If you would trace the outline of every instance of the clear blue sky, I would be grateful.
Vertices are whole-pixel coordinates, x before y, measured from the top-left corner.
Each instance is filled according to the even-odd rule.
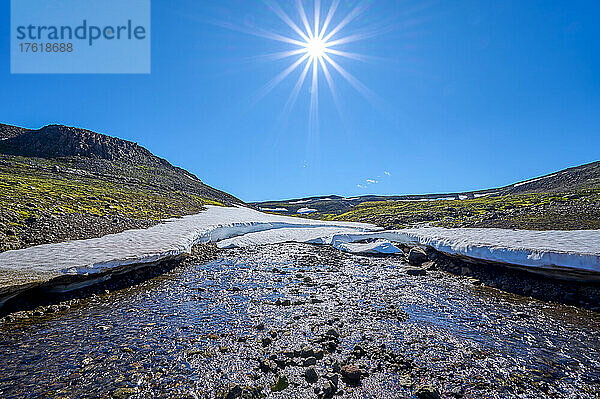
[[[152,1],[152,73],[148,75],[11,75],[9,58],[9,1],[3,0],[0,21],[6,36],[0,42],[0,122],[36,128],[51,122],[78,126],[137,142],[176,165],[188,169],[209,184],[229,192],[246,201],[276,199],[333,193],[342,195],[424,193],[478,189],[502,185],[600,159],[600,6],[597,1],[526,1],[518,0],[412,1],[372,0],[368,9],[340,32],[340,37],[372,27],[388,27],[377,36],[343,46],[345,50],[373,56],[367,62],[335,58],[378,97],[369,102],[337,73],[333,74],[342,109],[340,117],[322,75],[320,79],[318,132],[309,128],[310,84],[305,83],[290,114],[284,117],[284,105],[300,73],[300,68],[262,99],[252,101],[267,82],[291,63],[290,59],[271,61],[252,57],[295,47],[219,26],[215,21],[242,27],[260,27],[293,37],[294,33],[259,0],[181,1]],[[292,1],[280,2],[297,24],[301,23]],[[344,1],[332,22],[333,26],[352,8]],[[323,0],[324,13],[329,1]]]

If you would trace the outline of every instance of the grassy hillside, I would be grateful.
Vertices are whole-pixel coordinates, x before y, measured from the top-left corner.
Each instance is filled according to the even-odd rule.
[[[48,127],[35,131],[0,124],[0,134],[4,140],[0,141],[0,251],[16,249],[38,244],[96,237],[133,228],[147,228],[163,219],[197,213],[207,204],[226,205],[241,203],[237,198],[206,185],[190,173],[167,162],[134,143],[79,129],[60,126]]]
[[[518,194],[460,200],[418,201],[389,201],[365,202],[342,214],[323,214],[315,215],[325,219],[368,222],[388,228],[401,228],[425,224],[446,227],[491,227],[540,230],[589,229],[600,229],[600,188],[568,193],[550,193]]]
[[[450,227],[490,227],[547,230],[552,229],[600,229],[600,162],[594,162],[503,187],[469,192],[395,196],[364,196],[348,198],[337,196],[313,197],[281,201],[262,202],[254,205],[264,209],[286,209],[279,214],[297,215],[297,211],[302,208],[308,208],[316,211],[307,217],[324,219],[369,222],[388,228],[398,228],[419,225],[428,225]]]

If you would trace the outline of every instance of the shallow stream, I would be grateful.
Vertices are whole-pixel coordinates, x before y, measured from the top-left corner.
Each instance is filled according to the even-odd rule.
[[[79,301],[67,311],[5,324],[0,329],[0,398],[108,397],[212,398],[238,394],[244,397],[282,397],[305,398],[327,395],[332,385],[337,398],[412,398],[421,385],[440,392],[442,397],[489,398],[597,398],[600,393],[600,314],[572,307],[542,302],[475,285],[469,279],[430,269],[425,276],[410,276],[405,273],[409,266],[391,257],[363,257],[339,252],[324,246],[285,244],[222,251],[218,260],[206,264],[180,267],[166,274],[133,287]],[[350,364],[358,366],[362,373],[359,381],[343,378],[339,368]],[[307,368],[316,370],[317,382],[305,378]]]

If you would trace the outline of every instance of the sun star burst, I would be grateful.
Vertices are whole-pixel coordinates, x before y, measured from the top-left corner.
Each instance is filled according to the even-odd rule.
[[[327,47],[327,43],[321,39],[317,37],[318,38],[313,38],[306,42],[305,47],[306,53],[312,58],[318,58],[323,57],[326,51]]]
[[[265,58],[272,60],[280,60],[293,57],[291,64],[264,86],[257,97],[262,97],[266,95],[297,69],[301,71],[284,108],[284,113],[289,113],[293,107],[306,80],[310,78],[310,124],[312,129],[317,126],[319,97],[319,78],[324,77],[338,111],[341,112],[333,76],[334,72],[340,76],[362,95],[368,99],[372,94],[370,90],[340,64],[342,58],[363,61],[367,58],[362,55],[340,49],[339,46],[345,45],[372,37],[372,34],[353,34],[344,36],[343,31],[347,26],[366,10],[365,1],[360,3],[349,11],[346,15],[338,17],[341,0],[332,0],[325,14],[321,14],[321,0],[310,0],[306,2],[312,6],[313,15],[308,16],[302,0],[296,0],[295,4],[297,13],[295,20],[285,12],[276,0],[262,0],[293,32],[295,37],[288,36],[284,33],[276,33],[261,29],[254,29],[251,34],[291,45],[292,49],[267,55]]]

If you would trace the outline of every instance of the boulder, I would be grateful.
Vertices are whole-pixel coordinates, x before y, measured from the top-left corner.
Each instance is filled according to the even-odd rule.
[[[410,249],[408,256],[408,263],[411,265],[415,266],[419,266],[426,262],[428,258],[426,253],[422,248],[416,247],[414,247]]]

